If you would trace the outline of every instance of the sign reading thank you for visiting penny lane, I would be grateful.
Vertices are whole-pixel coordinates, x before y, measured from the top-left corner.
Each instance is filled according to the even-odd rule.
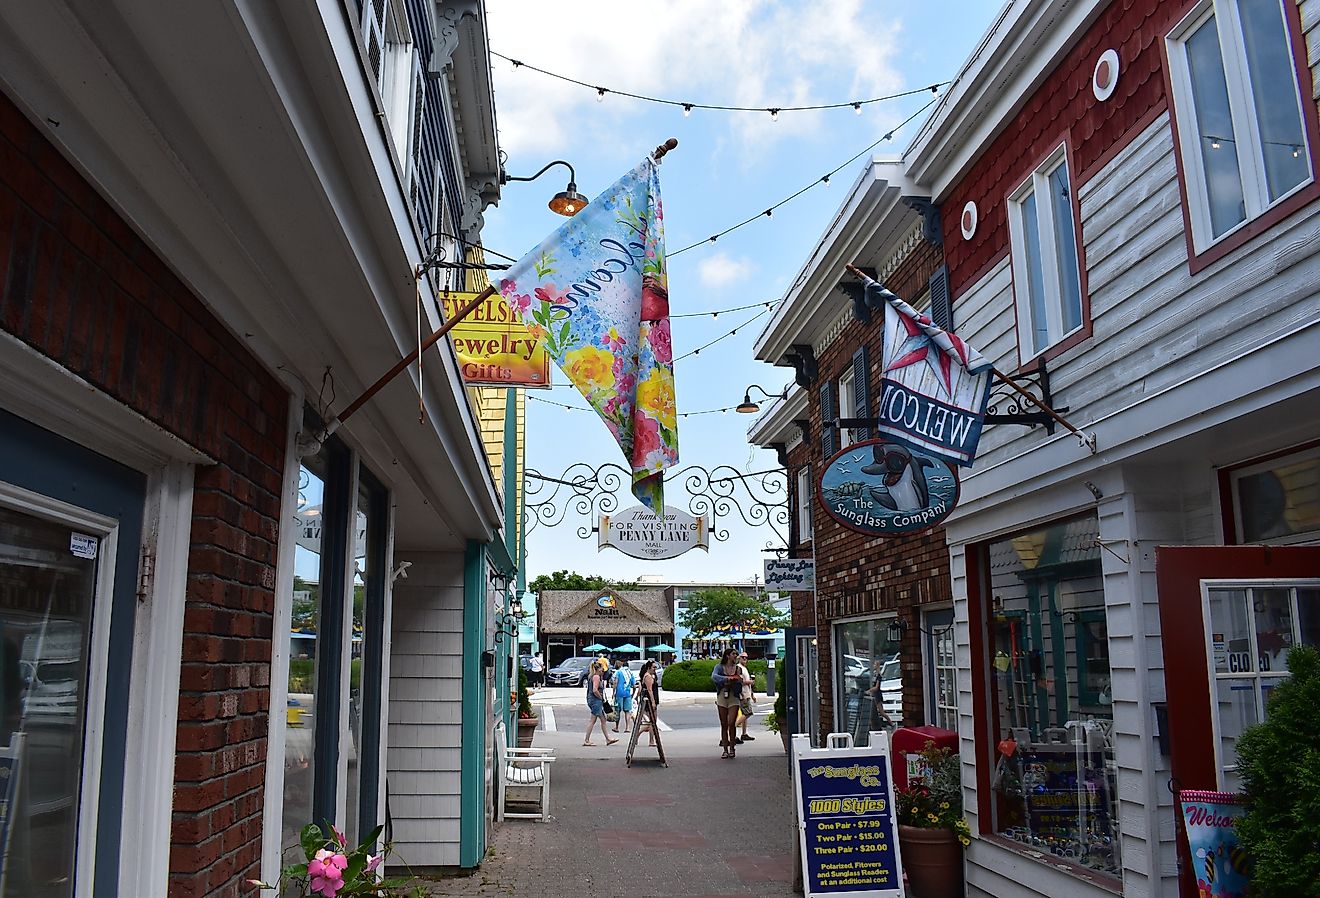
[[[951,513],[958,500],[959,486],[956,474],[947,461],[896,442],[871,440],[850,445],[830,459],[821,476],[818,491],[819,501],[828,514],[849,529],[872,536],[895,536],[918,532],[937,525]]]
[[[645,560],[660,560],[674,558],[693,548],[709,549],[709,524],[704,516],[694,517],[676,508],[666,507],[663,519],[642,504],[611,515],[600,515],[598,529],[598,550],[612,547],[632,557]]]

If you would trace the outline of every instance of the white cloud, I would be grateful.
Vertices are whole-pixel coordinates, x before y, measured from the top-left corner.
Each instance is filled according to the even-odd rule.
[[[678,100],[755,107],[803,105],[867,98],[894,92],[903,87],[895,65],[900,27],[873,2],[862,0],[821,0],[809,5],[783,0],[763,0],[718,4],[703,0],[682,0],[646,5],[589,0],[559,0],[552,4],[522,0],[490,0],[488,7],[492,50],[595,86]],[[604,146],[627,139],[618,125],[647,111],[651,104],[608,94],[600,105],[591,89],[564,82],[496,58],[493,64],[501,145],[513,160],[529,153],[541,158],[585,137]],[[767,113],[736,113],[695,110],[692,115],[722,116],[734,147],[750,165],[768,143],[813,134],[822,122],[820,113],[785,113],[774,124]]]
[[[724,252],[717,252],[707,256],[698,264],[697,270],[701,285],[711,289],[721,289],[740,281],[745,282],[755,269],[751,260],[744,258],[735,258]]]

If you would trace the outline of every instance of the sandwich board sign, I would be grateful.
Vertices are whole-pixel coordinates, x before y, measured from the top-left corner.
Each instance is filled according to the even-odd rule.
[[[872,731],[868,746],[854,746],[851,733],[832,733],[826,738],[824,748],[812,748],[808,735],[792,737],[795,808],[799,837],[804,895],[843,898],[904,898],[902,865],[898,848],[888,734]]]

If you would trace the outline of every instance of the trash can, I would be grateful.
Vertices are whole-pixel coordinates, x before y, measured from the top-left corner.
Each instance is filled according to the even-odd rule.
[[[891,740],[891,770],[895,791],[906,791],[910,780],[924,777],[923,765],[919,755],[931,741],[939,748],[946,748],[958,752],[958,735],[954,731],[932,726],[904,727],[895,730]]]

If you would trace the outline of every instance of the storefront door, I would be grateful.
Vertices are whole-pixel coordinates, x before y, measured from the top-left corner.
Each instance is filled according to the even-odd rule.
[[[1213,547],[1158,547],[1157,576],[1167,695],[1173,781],[1177,789],[1239,790],[1234,745],[1243,729],[1263,719],[1269,690],[1286,675],[1285,661],[1288,649],[1297,644],[1320,644],[1320,547],[1221,546]],[[1181,886],[1182,895],[1195,895],[1195,886],[1185,874]]]

